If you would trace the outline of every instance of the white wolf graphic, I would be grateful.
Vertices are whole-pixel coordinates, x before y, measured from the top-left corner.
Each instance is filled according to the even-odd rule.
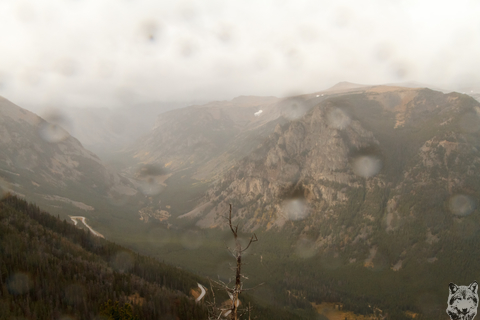
[[[449,284],[449,296],[447,302],[448,306],[446,310],[447,314],[449,315],[451,320],[473,320],[477,313],[478,299],[478,285],[476,281],[474,281],[468,286],[457,286],[456,284],[452,283]]]

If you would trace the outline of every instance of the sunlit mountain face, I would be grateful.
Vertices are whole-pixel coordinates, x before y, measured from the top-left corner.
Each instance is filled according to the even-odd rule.
[[[106,157],[118,158],[114,168],[109,167],[51,118],[49,122],[3,99],[0,111],[2,151],[0,161],[1,189],[35,201],[72,222],[84,221],[78,224],[133,249],[197,273],[226,280],[231,276],[228,266],[231,261],[225,245],[232,246],[225,215],[233,204],[233,219],[246,240],[254,232],[259,240],[245,255],[246,284],[266,283],[252,294],[258,304],[310,310],[312,303],[321,316],[378,315],[401,319],[419,315],[431,319],[445,316],[444,295],[449,282],[468,282],[477,278],[477,240],[480,223],[477,206],[479,198],[480,104],[470,96],[460,93],[445,93],[421,87],[371,86],[341,83],[327,90],[285,98],[244,96],[228,101],[211,102],[159,113],[153,126],[134,143],[127,143],[114,151],[105,151]]]

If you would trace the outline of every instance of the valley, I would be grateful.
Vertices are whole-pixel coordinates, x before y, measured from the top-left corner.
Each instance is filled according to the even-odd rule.
[[[264,285],[254,290],[251,297],[256,304],[270,307],[283,306],[288,310],[312,315],[315,305],[319,314],[328,319],[358,317],[388,316],[394,319],[410,319],[417,313],[425,319],[438,319],[445,315],[443,299],[449,282],[466,282],[479,277],[476,270],[480,223],[477,204],[480,198],[479,169],[480,132],[479,103],[468,95],[397,86],[369,86],[341,83],[329,89],[308,94],[283,98],[248,96],[172,110],[159,114],[154,127],[139,140],[109,153],[108,157],[118,159],[114,166],[108,165],[70,135],[51,143],[37,134],[41,118],[3,100],[0,119],[4,125],[0,170],[2,192],[20,195],[75,225],[80,221],[91,233],[201,276],[229,280],[232,259],[227,249],[231,235],[224,220],[229,204],[233,204],[233,218],[243,238],[255,233],[259,240],[245,255],[245,286]],[[342,305],[342,310],[332,310],[331,304]]]

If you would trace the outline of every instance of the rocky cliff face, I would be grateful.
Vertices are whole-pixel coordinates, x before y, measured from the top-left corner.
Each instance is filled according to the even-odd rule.
[[[32,113],[27,111],[0,97],[0,178],[2,183],[1,187],[3,192],[10,191],[35,199],[39,197],[51,201],[65,204],[65,202],[72,204],[88,202],[90,197],[101,198],[119,198],[126,195],[135,195],[136,191],[130,182],[105,166],[96,155],[83,148],[79,141],[72,137],[59,126],[51,124]],[[94,208],[88,205],[80,205],[84,208]]]
[[[194,168],[199,178],[204,178],[212,174],[216,174],[229,164],[232,159],[245,156],[251,149],[250,144],[259,138],[255,135],[266,136],[259,128],[270,119],[263,117],[260,110],[268,108],[279,99],[271,97],[240,97],[231,101],[213,102],[205,105],[189,107],[164,113],[158,116],[154,129],[142,140],[129,150],[137,163],[155,165],[162,167],[172,172],[188,168]],[[244,136],[250,136],[254,138],[249,140]]]
[[[435,240],[461,220],[473,217],[480,194],[479,165],[480,122],[479,118],[480,106],[473,98],[457,93],[445,94],[427,89],[414,89],[395,87],[369,87],[362,90],[324,99],[309,108],[304,116],[277,126],[272,134],[251,153],[240,161],[209,189],[202,206],[182,217],[196,220],[200,227],[214,227],[224,223],[220,216],[226,212],[229,203],[233,203],[237,216],[247,231],[262,227],[271,230],[296,229],[320,247],[354,245],[361,242],[371,247],[380,239],[379,234],[401,232],[416,225],[417,237]]]

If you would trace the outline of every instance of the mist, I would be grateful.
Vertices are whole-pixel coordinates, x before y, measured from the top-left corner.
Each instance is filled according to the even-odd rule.
[[[240,95],[284,96],[323,90],[342,80],[365,84],[401,83],[413,81],[435,87],[460,91],[473,90],[477,87],[480,49],[479,2],[463,0],[455,3],[431,1],[310,1],[228,2],[211,0],[202,2],[132,1],[7,1],[0,2],[0,36],[3,48],[0,53],[0,95],[27,109],[34,110],[73,107],[100,107],[113,108],[157,101],[206,101],[230,99]]]

